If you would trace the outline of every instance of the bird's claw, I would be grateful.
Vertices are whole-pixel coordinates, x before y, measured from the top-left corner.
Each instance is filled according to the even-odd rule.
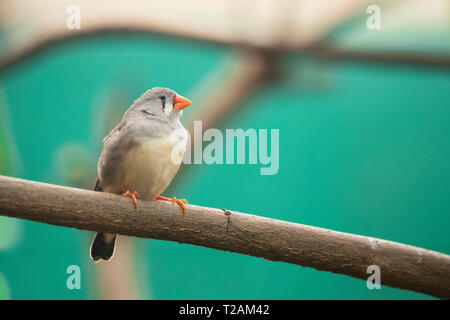
[[[185,199],[176,199],[176,197],[171,198],[167,198],[162,196],[159,196],[155,198],[158,200],[166,201],[178,204],[183,209],[183,213],[185,216],[186,212],[186,208],[185,204],[188,204],[188,201]]]
[[[140,196],[138,192],[137,191],[131,192],[128,190],[121,194],[122,196],[131,197],[134,204],[136,211],[138,208],[137,198],[138,199],[140,199]]]

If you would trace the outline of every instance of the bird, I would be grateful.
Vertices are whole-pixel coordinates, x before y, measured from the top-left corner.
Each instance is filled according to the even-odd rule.
[[[138,210],[138,199],[147,200],[154,199],[176,203],[182,208],[185,215],[187,202],[185,199],[167,198],[160,195],[168,187],[180,167],[182,158],[186,149],[188,134],[180,121],[183,109],[192,104],[190,100],[180,95],[168,88],[155,87],[142,94],[129,108],[124,114],[122,119],[103,140],[103,148],[98,160],[97,167],[98,174],[94,189],[96,191],[123,195],[132,199],[135,209]],[[94,238],[90,250],[90,256],[95,263],[101,260],[109,261],[113,256],[115,249],[116,234],[97,232]]]

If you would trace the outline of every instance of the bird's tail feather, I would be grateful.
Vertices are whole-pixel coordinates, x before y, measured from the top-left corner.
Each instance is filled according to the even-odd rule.
[[[97,233],[92,243],[90,253],[92,258],[95,262],[101,259],[106,260],[110,260],[114,254],[116,234],[103,233]]]

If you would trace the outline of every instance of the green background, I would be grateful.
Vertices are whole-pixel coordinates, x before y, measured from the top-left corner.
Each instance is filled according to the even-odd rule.
[[[260,176],[258,165],[188,165],[166,193],[188,199],[193,204],[230,209],[305,224],[396,241],[450,254],[449,224],[450,220],[450,107],[450,72],[434,68],[362,62],[328,61],[298,54],[284,56],[281,63],[282,78],[258,91],[234,114],[223,122],[220,128],[280,129],[280,167],[277,176]],[[99,37],[73,41],[54,48],[0,75],[0,161],[2,174],[51,183],[88,187],[94,183],[97,158],[101,150],[101,140],[111,126],[140,94],[154,86],[170,87],[195,101],[185,114],[196,111],[195,98],[200,99],[205,82],[236,57],[229,47],[169,38],[136,35]],[[162,241],[138,239],[136,260],[143,298],[166,299],[423,299],[429,296],[383,286],[381,290],[368,290],[364,281],[298,266],[200,247]],[[75,299],[98,298],[94,269],[88,255],[90,232],[0,217],[0,298],[23,299]],[[82,290],[66,289],[66,267],[75,264],[82,269]],[[202,120],[199,112],[195,120]]]

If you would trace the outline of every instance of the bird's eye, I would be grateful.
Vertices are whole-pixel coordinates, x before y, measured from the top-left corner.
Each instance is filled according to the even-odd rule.
[[[162,108],[164,112],[165,107],[166,97],[165,96],[161,96],[159,97],[162,103]]]

